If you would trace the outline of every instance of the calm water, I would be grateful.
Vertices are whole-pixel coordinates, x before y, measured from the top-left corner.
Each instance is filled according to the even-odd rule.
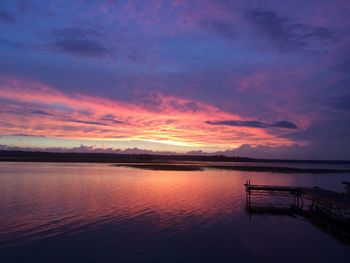
[[[307,262],[350,262],[350,247],[301,217],[266,215],[253,215],[250,219],[245,212],[245,196],[243,184],[248,179],[257,184],[271,184],[317,186],[342,192],[341,180],[350,180],[350,175],[277,174],[212,170],[194,172],[174,171],[152,171],[112,167],[108,164],[0,163],[0,262]]]

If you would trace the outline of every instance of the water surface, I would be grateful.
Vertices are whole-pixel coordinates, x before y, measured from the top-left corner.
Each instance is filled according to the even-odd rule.
[[[262,173],[216,170],[194,171],[154,171],[112,166],[108,164],[21,163],[0,163],[0,262],[306,262],[350,262],[350,247],[302,217],[267,215],[256,215],[249,217],[245,211],[245,194],[243,184],[247,179],[257,184],[279,184],[283,185],[318,186],[337,191],[343,191],[342,181],[350,179],[349,174],[292,174]]]

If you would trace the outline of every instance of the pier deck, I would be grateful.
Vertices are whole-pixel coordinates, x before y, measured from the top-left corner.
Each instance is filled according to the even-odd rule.
[[[316,203],[323,204],[341,209],[345,209],[346,210],[350,209],[350,195],[336,192],[316,187],[309,187],[287,186],[263,185],[256,185],[250,184],[249,180],[245,185],[249,201],[250,201],[250,195],[264,195],[287,196],[294,196],[299,207],[299,200],[306,199]]]

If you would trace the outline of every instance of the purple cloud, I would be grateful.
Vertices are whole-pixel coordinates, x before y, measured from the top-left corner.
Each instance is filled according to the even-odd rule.
[[[334,41],[335,37],[334,32],[330,28],[318,26],[313,26],[298,22],[294,22],[292,19],[278,15],[277,12],[259,9],[253,9],[247,12],[247,18],[250,19],[261,32],[261,33],[267,37],[270,42],[282,51],[294,51],[303,48],[316,48],[311,45],[314,40],[323,42]]]
[[[113,47],[108,47],[105,43],[103,34],[96,29],[92,28],[69,27],[61,30],[52,30],[52,35],[54,39],[52,44],[56,50],[70,54],[78,56],[83,56],[97,58],[115,58],[115,51]]]
[[[9,12],[4,10],[2,11],[0,11],[0,24],[2,23],[6,23],[11,24],[16,22],[15,16]]]
[[[297,125],[291,122],[287,121],[277,121],[271,124],[266,123],[258,121],[250,121],[230,120],[227,120],[223,121],[206,121],[207,124],[214,125],[223,125],[237,127],[241,127],[260,128],[277,128],[294,129],[298,129]]]

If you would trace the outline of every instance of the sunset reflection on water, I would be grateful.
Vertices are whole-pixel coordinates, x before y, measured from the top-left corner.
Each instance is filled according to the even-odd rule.
[[[133,261],[169,262],[184,261],[211,261],[216,260],[231,261],[235,258],[243,262],[273,259],[273,254],[289,253],[293,255],[284,262],[291,262],[307,257],[315,257],[322,263],[340,253],[344,255],[338,262],[346,262],[350,255],[349,247],[337,241],[300,218],[269,216],[259,216],[249,219],[245,212],[245,194],[243,184],[248,179],[260,184],[305,185],[317,185],[341,191],[340,183],[347,175],[321,175],[254,173],[215,170],[195,171],[154,171],[129,168],[113,167],[109,164],[60,164],[0,163],[0,212],[1,216],[0,233],[0,262],[21,262],[28,258],[36,262],[86,262],[94,260],[98,262]],[[292,253],[297,249],[303,249],[303,255]]]

